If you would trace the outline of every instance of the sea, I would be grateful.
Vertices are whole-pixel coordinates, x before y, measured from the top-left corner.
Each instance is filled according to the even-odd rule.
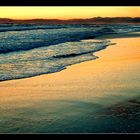
[[[140,32],[140,25],[125,25],[121,24],[121,25],[116,24],[112,25],[107,25],[101,24],[103,25],[89,24],[60,24],[62,25],[52,24],[47,25],[45,24],[0,24],[0,81],[25,78],[39,75],[44,74],[57,72],[62,70],[66,68],[67,66],[86,61],[95,59],[99,58],[96,56],[92,53],[103,49],[112,44],[109,40],[104,39],[95,41],[88,41],[89,39],[93,39],[99,36],[109,34],[118,34],[136,32]]]

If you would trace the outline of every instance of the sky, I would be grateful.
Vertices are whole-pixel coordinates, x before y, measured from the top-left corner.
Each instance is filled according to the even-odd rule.
[[[36,18],[53,19],[69,19],[82,18],[86,18],[99,17],[97,16],[104,17],[139,17],[140,15],[140,6],[100,6],[82,6],[84,7],[78,6],[56,6],[57,7],[51,6],[38,6],[34,7],[26,6],[23,7],[19,6],[11,6],[7,7],[3,6],[0,6],[0,18],[4,18],[21,19],[32,19]]]

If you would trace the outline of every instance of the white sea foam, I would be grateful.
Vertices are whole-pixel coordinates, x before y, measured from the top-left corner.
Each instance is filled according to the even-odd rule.
[[[0,79],[1,81],[6,80],[21,78],[29,77],[41,74],[48,73],[56,72],[66,68],[67,66],[89,60],[96,59],[97,57],[93,55],[92,56],[92,52],[98,51],[110,45],[110,42],[105,41],[99,42],[89,42],[83,41],[85,42],[69,42],[56,45],[51,45],[53,46],[39,48],[27,51],[16,52],[4,54],[0,54],[0,66],[1,64],[0,71]]]

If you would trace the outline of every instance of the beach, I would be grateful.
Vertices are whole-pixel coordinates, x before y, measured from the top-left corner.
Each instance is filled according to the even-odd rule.
[[[138,122],[140,118],[140,36],[133,36],[130,37],[112,38],[107,37],[107,39],[116,44],[108,46],[107,48],[94,53],[93,54],[98,57],[97,59],[76,64],[69,66],[65,69],[59,72],[37,76],[29,78],[19,79],[0,82],[0,133],[126,133],[130,132],[135,133],[140,132],[140,126]]]

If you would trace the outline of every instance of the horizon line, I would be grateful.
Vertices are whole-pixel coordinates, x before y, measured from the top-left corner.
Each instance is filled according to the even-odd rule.
[[[15,18],[3,17],[1,18],[0,16],[0,19],[4,19],[15,20],[34,20],[38,19],[43,20],[67,20],[65,21],[70,20],[81,20],[82,19],[82,20],[86,19],[99,18],[140,18],[140,17],[134,17],[124,16],[120,17],[122,16],[110,17],[112,16],[108,17],[110,16],[106,17],[100,16],[95,16],[97,17],[92,17],[88,18],[90,17],[85,18],[71,18],[67,19],[55,18],[23,18],[25,19],[21,18]]]

